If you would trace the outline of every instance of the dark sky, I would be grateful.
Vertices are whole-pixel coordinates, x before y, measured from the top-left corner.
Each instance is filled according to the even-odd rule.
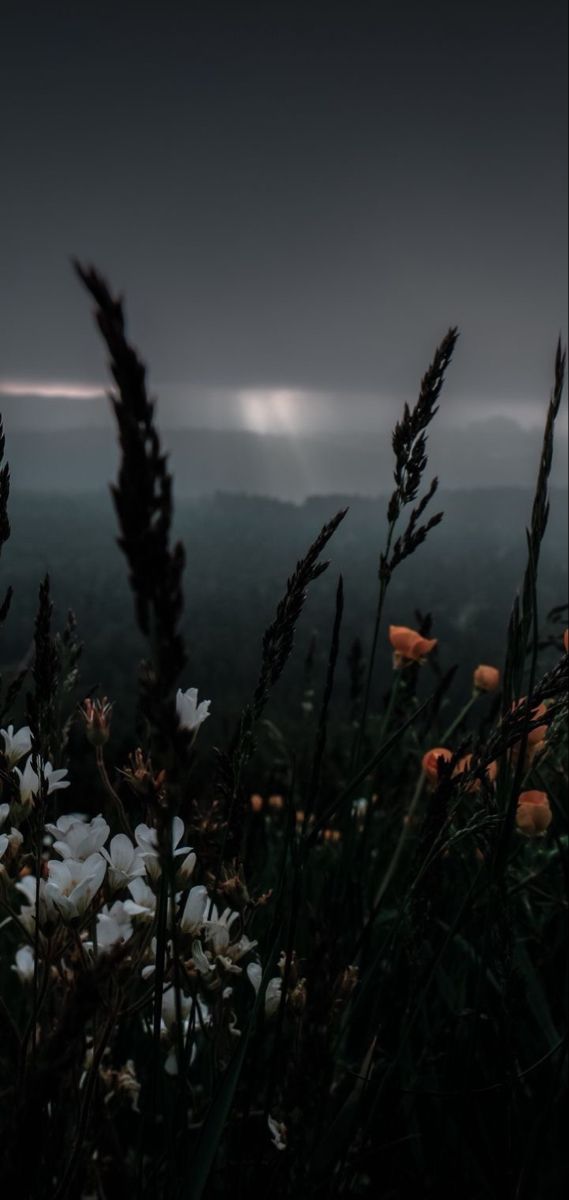
[[[35,423],[37,410],[20,392],[98,387],[105,381],[103,354],[90,322],[88,302],[70,271],[69,255],[95,262],[127,296],[131,331],[148,360],[168,423],[245,427],[274,432],[380,428],[404,398],[413,398],[432,350],[451,322],[463,332],[447,391],[446,420],[459,425],[491,415],[512,415],[526,426],[540,421],[550,387],[555,340],[567,328],[566,0],[413,0],[333,2],[114,0],[2,0],[0,11],[0,94],[1,182],[0,387],[12,422]],[[44,395],[39,423],[64,410]],[[77,398],[87,421],[98,420],[90,403]]]

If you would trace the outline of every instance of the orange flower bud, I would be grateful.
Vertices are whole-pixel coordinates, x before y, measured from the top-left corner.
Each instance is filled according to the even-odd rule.
[[[483,664],[480,664],[473,673],[473,685],[476,690],[483,692],[492,692],[498,690],[501,678],[500,671],[495,667]]]
[[[552,820],[552,813],[548,797],[545,792],[530,790],[520,794],[517,807],[516,822],[518,829],[526,836],[532,837],[544,835]]]
[[[269,796],[268,801],[268,805],[271,809],[276,810],[282,810],[284,806],[284,801],[282,795],[278,794],[274,794]]]
[[[455,770],[452,776],[458,776],[470,770],[474,755],[468,754],[459,761]],[[492,762],[487,767],[485,772],[488,783],[493,784],[496,780],[498,772],[498,766],[497,762]],[[469,783],[465,790],[470,793],[474,793],[480,791],[481,784],[478,778]]]
[[[544,752],[547,748],[547,743],[545,739],[542,739],[536,742],[528,744],[526,755],[526,765],[527,767],[531,766],[535,758]]]
[[[527,740],[528,746],[533,746],[542,741],[546,736],[548,729],[548,725],[541,725],[529,731]],[[542,703],[531,711],[530,717],[531,721],[535,721],[547,713],[547,706]],[[512,707],[514,710],[526,703],[525,698],[515,703]]]
[[[528,745],[534,746],[543,741],[548,733],[548,726],[544,724],[530,731],[528,735]],[[542,704],[532,711],[531,720],[535,720],[547,713],[547,706]]]
[[[337,843],[341,841],[342,837],[341,831],[336,829],[328,828],[323,831],[323,840],[333,843]]]
[[[450,761],[453,756],[452,751],[443,747],[430,749],[423,757],[422,762],[422,768],[429,781],[433,784],[437,784],[438,778],[437,762],[441,758],[446,761]]]
[[[437,644],[438,639],[431,639],[423,637],[415,631],[409,628],[389,625],[389,640],[394,652],[393,659],[394,668],[397,669],[414,662],[421,664],[425,661],[426,655],[432,651]]]
[[[566,653],[569,653],[569,629],[565,629],[563,636],[563,642],[564,648]]]
[[[261,811],[264,803],[263,798],[260,794],[252,794],[250,797],[250,805],[251,809],[255,814]]]

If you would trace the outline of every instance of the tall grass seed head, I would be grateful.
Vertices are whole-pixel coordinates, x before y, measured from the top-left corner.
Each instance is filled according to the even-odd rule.
[[[447,748],[443,747],[435,747],[426,752],[422,759],[422,769],[427,779],[432,785],[436,786],[438,782],[438,761],[441,759],[445,761],[450,761],[453,756],[453,752]]]
[[[453,773],[453,777],[458,777],[470,771],[474,756],[473,754],[468,754],[460,759]],[[486,780],[488,784],[495,784],[498,773],[498,763],[495,761],[489,764],[485,769]],[[476,793],[480,791],[481,785],[480,779],[476,778],[465,786],[465,790],[470,793]]]

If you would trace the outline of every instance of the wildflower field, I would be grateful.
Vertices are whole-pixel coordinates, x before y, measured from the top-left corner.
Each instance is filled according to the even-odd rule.
[[[502,662],[488,662],[484,646],[465,641],[461,670],[469,679],[469,700],[456,710],[448,699],[454,674],[425,670],[438,647],[435,618],[420,615],[421,596],[411,596],[397,626],[386,621],[386,597],[398,567],[416,553],[428,573],[430,533],[444,516],[432,510],[439,484],[428,475],[428,439],[458,335],[450,329],[393,433],[393,483],[368,589],[373,621],[370,645],[355,642],[350,653],[350,706],[343,716],[334,704],[344,616],[344,580],[338,576],[324,671],[310,674],[298,728],[283,730],[271,717],[271,696],[288,665],[307,595],[334,560],[334,534],[351,518],[347,509],[331,514],[291,572],[271,622],[260,634],[256,683],[227,739],[206,753],[202,727],[225,702],[192,674],[192,644],[182,635],[184,550],[173,538],[173,484],[159,438],[159,413],[147,392],[144,366],[126,336],[123,308],[94,269],[76,268],[92,301],[114,380],[111,395],[120,446],[120,469],[112,494],[136,626],[145,641],[128,753],[116,755],[112,696],[91,693],[81,674],[81,635],[71,613],[62,630],[54,627],[49,577],[39,580],[31,666],[4,676],[0,693],[0,1136],[3,1190],[7,1196],[93,1200],[214,1200],[219,1197],[346,1197],[556,1200],[566,1189],[567,963],[568,838],[567,607],[561,595],[553,612],[538,612],[539,555],[549,516],[548,482],[566,358],[558,347],[532,510],[528,513],[527,560],[504,632]],[[9,449],[0,433],[0,549],[10,536]],[[18,601],[7,579],[0,594],[2,661],[10,661],[10,620]],[[74,773],[72,731],[81,728],[93,770]],[[389,680],[377,669],[380,650],[390,646]]]

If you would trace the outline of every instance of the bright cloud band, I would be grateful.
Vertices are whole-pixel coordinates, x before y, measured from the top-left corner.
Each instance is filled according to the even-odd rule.
[[[106,396],[106,391],[102,386],[67,383],[40,383],[29,381],[0,381],[0,395],[21,397],[56,398],[86,400],[100,398]]]

